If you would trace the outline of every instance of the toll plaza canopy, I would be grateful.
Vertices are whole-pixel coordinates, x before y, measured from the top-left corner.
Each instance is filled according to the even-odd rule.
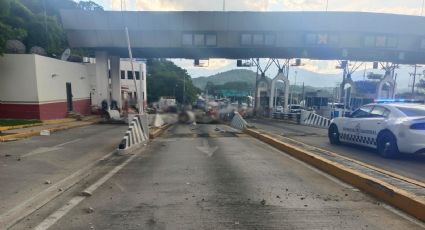
[[[128,27],[134,57],[147,58],[187,58],[194,59],[217,58],[243,59],[254,58],[302,58],[331,60],[386,61],[403,64],[425,64],[425,17],[377,13],[351,12],[211,12],[181,11],[161,12],[145,11],[139,12],[62,10],[61,14],[63,25],[67,35],[70,46],[76,48],[91,48],[97,50],[104,50],[122,57],[128,56],[125,32],[125,27]]]

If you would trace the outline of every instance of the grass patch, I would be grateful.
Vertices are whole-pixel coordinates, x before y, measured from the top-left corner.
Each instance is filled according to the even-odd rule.
[[[42,122],[39,120],[33,120],[15,119],[0,119],[0,127],[9,126],[26,125],[33,124],[37,124]]]

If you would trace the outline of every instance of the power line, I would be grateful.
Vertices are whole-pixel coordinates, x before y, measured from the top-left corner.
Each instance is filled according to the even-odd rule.
[[[422,0],[421,12],[420,16],[424,16],[423,15],[424,8],[425,0]]]

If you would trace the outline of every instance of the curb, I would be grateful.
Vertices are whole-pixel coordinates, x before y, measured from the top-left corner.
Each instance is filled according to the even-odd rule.
[[[164,133],[168,128],[172,126],[172,124],[166,124],[160,127],[161,128],[156,129],[149,133],[149,137],[150,139],[154,139],[158,137]]]
[[[321,170],[353,186],[358,188],[367,193],[413,216],[422,221],[425,221],[425,200],[407,191],[387,183],[381,180],[377,179],[334,162],[287,143],[281,141],[267,134],[251,129],[246,129],[244,132],[249,135],[262,141],[282,151]]]
[[[22,138],[26,138],[34,136],[38,136],[40,135],[40,131],[31,131],[29,132],[13,134],[2,136],[0,136],[0,142],[4,142],[13,141]],[[48,129],[50,132],[55,132],[69,129],[81,127],[96,124],[94,123],[98,123],[98,121],[87,121],[90,123],[84,124],[70,125],[59,127]]]
[[[13,129],[17,129],[33,127],[45,125],[59,124],[71,122],[76,121],[78,120],[70,118],[64,118],[66,119],[48,120],[38,123],[22,125],[8,126],[6,126],[0,127],[0,132],[3,131],[5,131]]]
[[[63,193],[83,179],[91,174],[91,170],[99,163],[109,158],[115,154],[117,150],[112,150],[112,151],[98,159],[90,163],[79,170],[67,176],[55,184],[53,184],[49,187],[37,194],[35,194],[29,199],[19,204],[12,209],[7,212],[0,215],[0,228],[8,229],[17,223],[24,218],[40,208]]]

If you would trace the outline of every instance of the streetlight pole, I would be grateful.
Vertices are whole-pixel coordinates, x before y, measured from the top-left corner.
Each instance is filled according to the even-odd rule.
[[[295,78],[294,85],[294,89],[296,89],[297,81],[297,70],[295,70]],[[298,103],[298,99],[297,97],[297,101]]]

